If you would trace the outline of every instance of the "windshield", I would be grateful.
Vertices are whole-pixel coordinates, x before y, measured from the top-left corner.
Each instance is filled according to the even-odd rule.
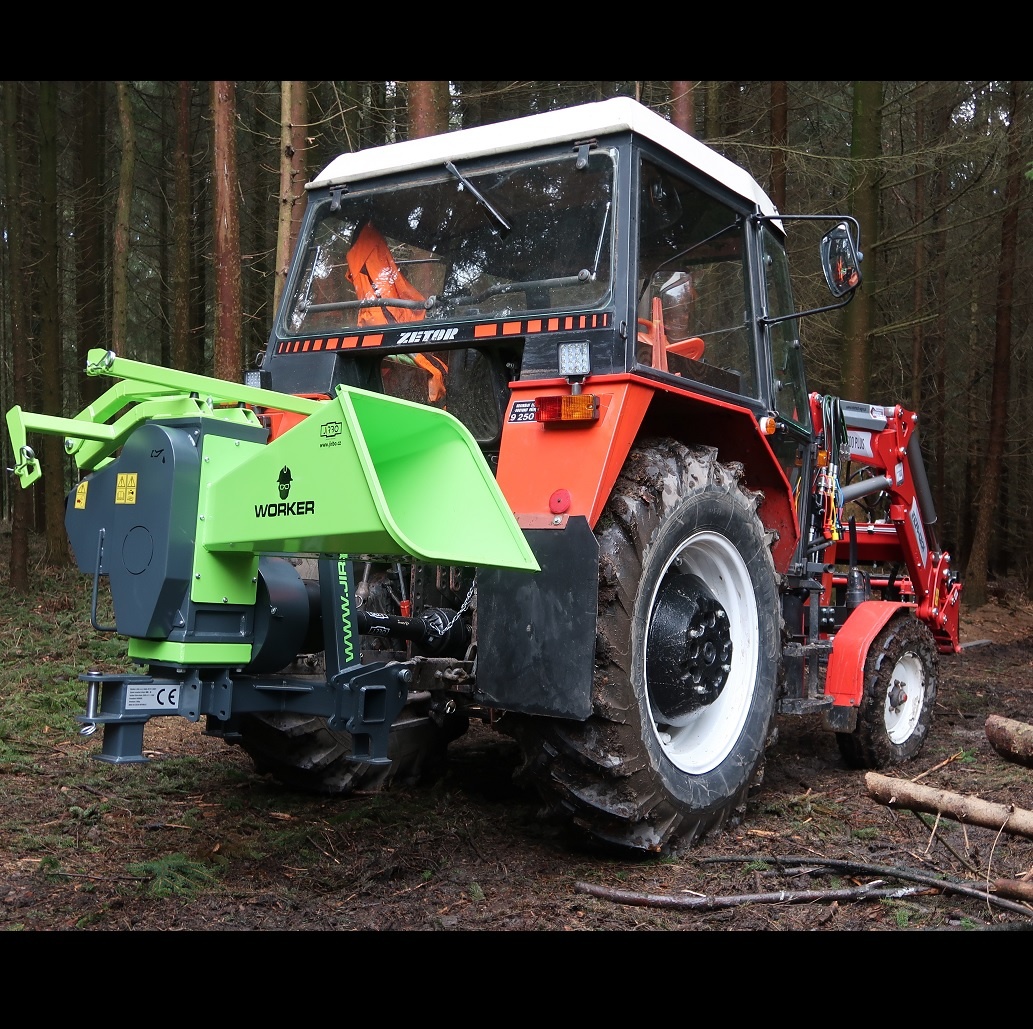
[[[545,161],[499,165],[477,170],[449,164],[418,182],[345,192],[337,190],[318,200],[303,247],[304,253],[283,312],[282,335],[306,335],[363,330],[417,321],[428,322],[597,308],[609,301],[613,216],[613,161],[609,152],[593,152],[580,168],[576,153],[569,152]]]

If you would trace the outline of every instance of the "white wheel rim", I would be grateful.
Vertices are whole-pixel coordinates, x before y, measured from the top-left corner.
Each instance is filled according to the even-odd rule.
[[[713,703],[697,710],[687,724],[677,727],[659,724],[650,701],[652,731],[666,756],[678,769],[687,774],[704,774],[719,766],[734,748],[742,733],[755,691],[759,658],[759,622],[754,588],[745,563],[735,546],[723,534],[700,532],[688,538],[664,568],[650,599],[649,612],[644,639],[648,639],[657,595],[668,572],[675,565],[678,573],[691,573],[702,579],[728,616],[732,645],[731,670],[721,694]],[[643,654],[643,673],[648,700],[649,687]]]
[[[919,723],[925,697],[925,678],[921,660],[913,653],[907,652],[895,663],[884,706],[884,718],[887,734],[894,745],[902,745],[911,737]],[[903,699],[899,694],[900,689],[905,694]]]

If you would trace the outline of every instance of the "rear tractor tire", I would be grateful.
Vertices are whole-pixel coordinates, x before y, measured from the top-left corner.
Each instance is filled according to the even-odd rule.
[[[394,782],[413,784],[436,773],[444,763],[447,745],[467,728],[465,720],[453,714],[442,728],[429,717],[406,707],[391,728],[388,749],[391,765],[351,761],[353,744],[350,732],[329,729],[324,717],[284,712],[248,714],[241,720],[241,744],[260,774],[269,774],[283,785],[300,791],[328,795],[345,796],[358,790],[376,791]]]
[[[465,714],[455,713],[432,718],[426,698],[406,705],[390,728],[388,748],[391,765],[352,761],[353,739],[348,731],[331,729],[324,717],[300,713],[276,712],[246,714],[240,721],[240,742],[260,774],[268,774],[284,785],[300,791],[328,795],[345,796],[359,790],[374,792],[396,781],[408,785],[433,776],[444,766],[447,745],[466,731],[469,723]],[[397,609],[391,595],[396,573],[390,566],[375,566],[362,578],[363,605],[370,610],[393,614]],[[404,642],[362,637],[363,661],[381,661],[403,656]],[[325,676],[322,653],[312,656],[311,671]]]
[[[922,748],[932,723],[938,680],[938,650],[931,630],[910,613],[894,618],[886,625],[870,646],[865,662],[863,675],[864,691],[858,711],[856,729],[851,733],[836,733],[842,757],[850,767],[876,769],[901,764],[914,758]]]
[[[781,625],[779,594],[768,538],[757,514],[759,496],[742,488],[740,467],[719,464],[715,449],[686,447],[672,440],[657,440],[632,450],[599,522],[600,584],[592,715],[583,723],[541,718],[521,719],[516,730],[524,755],[522,777],[534,783],[550,804],[596,841],[625,850],[669,854],[728,824],[735,824],[745,811],[748,790],[759,778],[774,714],[779,676]]]

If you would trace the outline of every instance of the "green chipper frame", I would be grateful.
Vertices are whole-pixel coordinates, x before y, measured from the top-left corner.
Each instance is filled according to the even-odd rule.
[[[84,734],[104,727],[100,760],[116,763],[143,762],[143,729],[149,718],[162,715],[207,716],[208,731],[233,740],[236,722],[249,712],[290,711],[325,718],[329,728],[351,733],[354,761],[389,766],[388,736],[417,676],[418,660],[361,662],[359,636],[370,633],[417,641],[428,655],[462,627],[455,612],[430,609],[413,618],[364,610],[354,602],[354,559],[361,556],[536,572],[540,568],[474,440],[460,422],[442,410],[344,386],[325,402],[126,360],[100,348],[88,354],[87,373],[121,380],[73,419],[31,414],[14,407],[7,417],[19,482],[26,487],[42,474],[26,433],[58,434],[83,475],[67,496],[65,526],[80,570],[93,576],[93,625],[129,637],[128,654],[147,674],[88,673]],[[297,654],[323,651],[326,674],[283,674]],[[115,624],[98,623],[100,577],[108,576]],[[318,580],[303,580],[290,556],[311,555],[318,563]],[[272,423],[290,426],[276,435]]]

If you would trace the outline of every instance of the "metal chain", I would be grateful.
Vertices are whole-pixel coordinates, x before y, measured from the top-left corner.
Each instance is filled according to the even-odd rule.
[[[447,633],[454,625],[468,608],[476,590],[476,577],[470,587],[464,601],[455,615],[444,629],[442,633]]]

